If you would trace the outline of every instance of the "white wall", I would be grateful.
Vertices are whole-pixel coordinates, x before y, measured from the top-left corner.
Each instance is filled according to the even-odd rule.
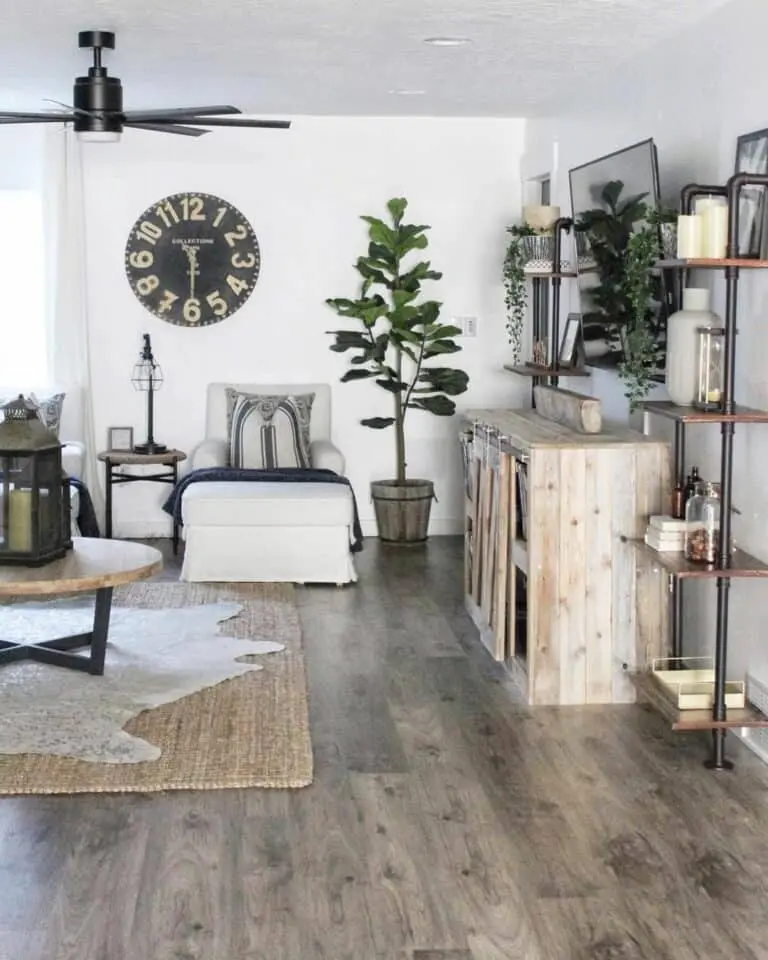
[[[568,101],[553,111],[557,116],[530,122],[522,175],[530,178],[552,169],[554,202],[570,211],[568,169],[652,135],[658,146],[662,198],[676,204],[680,188],[688,182],[724,183],[733,172],[737,135],[768,127],[768,102],[765,97],[765,38],[768,33],[768,4],[763,0],[736,0],[722,11],[594,83],[572,91]],[[739,426],[736,433],[734,502],[743,513],[734,520],[734,536],[741,547],[768,561],[768,430],[761,426]],[[768,275],[744,270],[741,277],[736,389],[737,402],[764,409],[768,407]],[[768,679],[768,645],[764,641],[762,625],[768,618],[768,585],[764,582],[735,581],[731,594],[731,675],[740,676],[747,667]],[[711,650],[714,634],[714,584],[685,587],[690,614],[686,637],[687,651]],[[719,431],[717,427],[689,429],[689,463],[699,463],[705,476],[719,480]],[[590,385],[609,415],[628,416],[621,383],[613,372],[595,371]],[[714,307],[722,313],[724,306],[722,279],[699,274],[695,280],[711,282],[715,290]],[[579,309],[574,283],[569,308]]]
[[[343,325],[323,303],[326,297],[355,295],[359,289],[353,263],[365,251],[366,233],[360,214],[385,215],[385,200],[401,194],[409,199],[408,219],[431,224],[429,258],[445,277],[429,293],[444,302],[443,316],[474,315],[480,318],[478,339],[463,339],[464,351],[449,359],[470,373],[470,391],[458,400],[462,408],[486,404],[515,405],[525,387],[500,369],[506,342],[500,266],[505,242],[504,227],[519,213],[519,169],[525,123],[513,120],[363,119],[298,118],[289,132],[217,131],[199,141],[131,130],[118,145],[87,145],[85,153],[89,298],[97,441],[105,445],[108,426],[133,425],[138,436],[145,432],[143,397],[134,392],[129,378],[144,332],[149,332],[166,380],[156,402],[156,440],[189,451],[203,436],[205,387],[209,381],[280,382],[332,382],[334,439],[345,453],[366,533],[373,533],[368,481],[393,475],[394,437],[359,426],[360,417],[389,414],[388,395],[370,384],[339,384],[347,359],[331,352],[325,331]],[[200,329],[178,328],[153,317],[136,301],[123,272],[123,250],[131,226],[144,209],[167,194],[194,189],[220,195],[241,209],[253,224],[262,252],[262,271],[254,293],[240,311],[222,323]],[[409,469],[412,475],[435,479],[439,502],[434,505],[432,534],[461,530],[461,474],[456,421],[415,414],[410,425]],[[158,507],[167,491],[158,485],[142,484],[115,489],[116,536],[166,535],[170,525]]]

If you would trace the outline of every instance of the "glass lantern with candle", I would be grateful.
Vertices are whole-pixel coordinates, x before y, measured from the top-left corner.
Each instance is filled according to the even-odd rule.
[[[56,435],[44,426],[37,414],[37,407],[21,396],[2,407],[3,419],[0,423],[0,564],[41,565],[63,557],[72,546],[71,535],[69,486],[62,468],[61,445]]]
[[[724,328],[711,326],[699,326],[697,330],[698,341],[697,348],[697,390],[695,406],[703,410],[718,410],[722,408],[723,392],[724,360],[725,332]]]

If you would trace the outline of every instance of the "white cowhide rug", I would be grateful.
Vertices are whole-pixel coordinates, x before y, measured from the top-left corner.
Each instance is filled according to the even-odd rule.
[[[28,661],[0,666],[0,754],[52,754],[105,763],[134,763],[155,760],[161,755],[157,747],[121,729],[136,714],[262,667],[251,662],[237,662],[237,657],[283,651],[282,643],[235,638],[219,633],[219,624],[236,616],[243,607],[230,601],[177,609],[112,608],[104,677]],[[93,620],[93,605],[68,606],[59,601],[45,604],[25,603],[0,607],[0,635],[4,640],[39,641],[90,631]]]

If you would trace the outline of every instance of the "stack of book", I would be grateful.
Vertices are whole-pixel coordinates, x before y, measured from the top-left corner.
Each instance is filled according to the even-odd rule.
[[[645,535],[645,541],[648,546],[660,552],[681,552],[685,550],[686,526],[686,520],[676,519],[669,516],[651,516]]]

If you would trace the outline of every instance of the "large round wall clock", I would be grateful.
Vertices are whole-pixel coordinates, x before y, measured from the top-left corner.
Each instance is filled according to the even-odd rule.
[[[260,252],[256,236],[246,217],[230,203],[214,195],[194,192],[174,194],[161,199],[142,214],[131,229],[125,252],[125,269],[131,288],[144,307],[154,315],[173,324],[190,327],[209,325],[224,320],[243,305],[254,289],[260,271]]]

